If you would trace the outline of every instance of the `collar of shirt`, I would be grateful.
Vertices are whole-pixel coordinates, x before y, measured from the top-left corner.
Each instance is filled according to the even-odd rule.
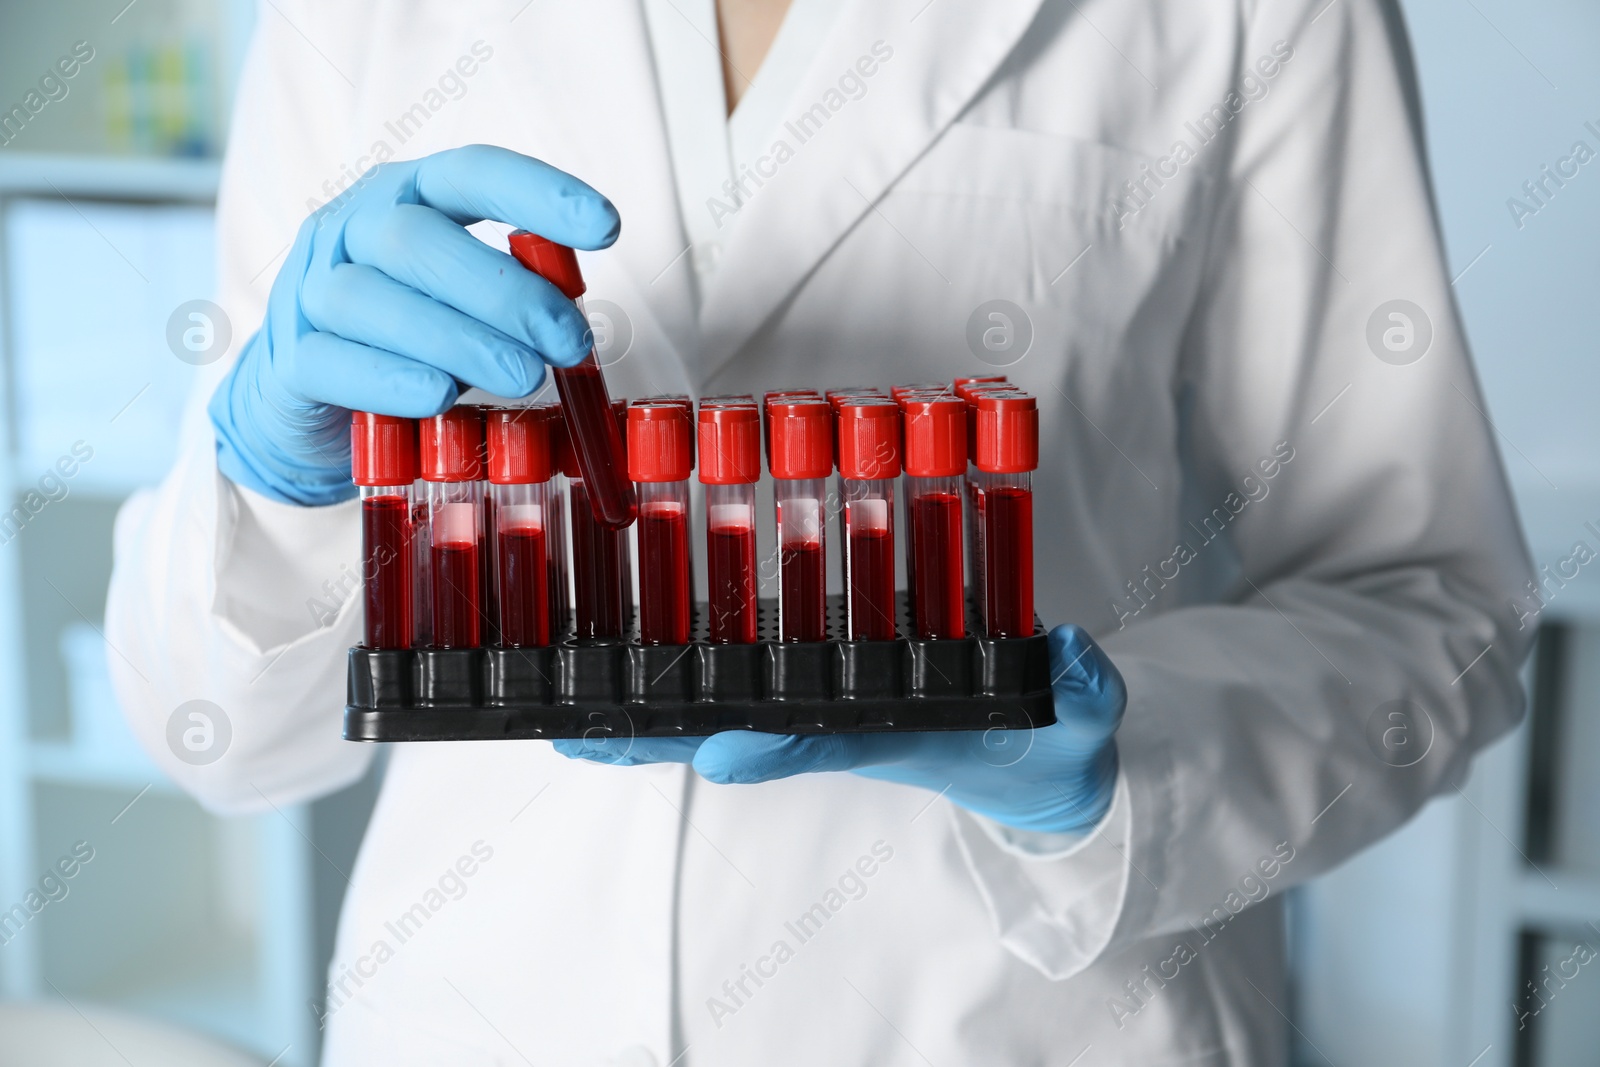
[[[698,298],[717,267],[722,250],[743,204],[757,189],[744,177],[750,163],[769,145],[800,80],[847,0],[792,0],[781,27],[758,71],[754,73],[731,117],[727,111],[715,0],[643,0],[680,210],[689,242]]]

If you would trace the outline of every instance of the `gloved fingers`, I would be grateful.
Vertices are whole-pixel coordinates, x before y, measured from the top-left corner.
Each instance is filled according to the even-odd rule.
[[[440,413],[455,401],[458,386],[448,373],[389,351],[360,344],[330,333],[308,333],[272,356],[286,385],[297,397],[320,404],[410,418],[424,418]]]
[[[303,293],[303,311],[313,327],[357,343],[392,352],[439,369],[459,381],[505,397],[524,397],[537,390],[544,380],[544,365],[535,352],[478,320],[394,280],[376,268],[362,264],[338,263]]]
[[[1054,628],[1048,635],[1052,687],[1059,725],[1065,725],[1077,741],[1093,745],[1111,737],[1119,726],[1126,706],[1127,697],[1125,683],[1118,670],[1098,644],[1080,626],[1064,625]]]
[[[575,304],[548,282],[522,266],[508,254],[490,247],[431,207],[404,203],[366,205],[350,217],[343,230],[343,251],[350,261],[373,266],[397,281],[482,322],[532,349],[543,359],[558,366],[571,366],[582,360],[592,345],[589,324]]]
[[[586,738],[556,740],[552,743],[557,752],[570,758],[581,759],[618,766],[631,766],[659,763],[691,763],[705,737],[659,738],[635,738],[594,735]]]
[[[497,146],[469,145],[436,153],[418,161],[414,180],[418,199],[463,226],[485,219],[506,223],[572,247],[593,250],[613,244],[620,229],[620,216],[607,199],[583,181],[542,161]]]
[[[707,780],[722,784],[753,784],[811,772],[844,771],[901,760],[919,735],[864,734],[806,735],[784,735],[746,731],[725,731],[705,740],[694,760],[695,770]]]

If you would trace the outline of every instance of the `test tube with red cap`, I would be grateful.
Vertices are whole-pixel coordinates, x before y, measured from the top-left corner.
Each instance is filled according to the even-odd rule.
[[[636,401],[628,410],[629,473],[636,485],[639,512],[636,529],[639,557],[639,630],[641,643],[651,645],[683,645],[690,641],[691,593],[689,558],[689,503],[688,480],[691,470],[691,420],[682,405],[669,401]]]
[[[412,491],[418,469],[417,431],[413,420],[354,411],[352,415],[352,479],[360,489],[364,610],[363,646],[375,649],[408,649],[413,642],[413,566],[411,538]]]
[[[590,489],[586,477],[568,474],[568,510],[571,532],[575,635],[581,638],[621,638],[630,612],[631,584],[628,568],[629,556],[625,529],[608,527],[600,522],[591,503]],[[569,442],[575,442],[569,420],[567,428]],[[615,412],[609,412],[613,425],[621,421]],[[629,481],[629,495],[634,494]]]
[[[471,406],[457,406],[438,416],[421,420],[419,427],[422,478],[427,492],[432,613],[431,646],[439,648],[478,648],[482,633],[483,481],[484,422],[481,410]]]
[[[500,643],[506,647],[535,647],[550,644],[553,581],[555,567],[551,549],[550,489],[553,470],[549,433],[550,411],[542,408],[505,408],[488,411],[486,419],[489,495],[495,563],[492,577]]]
[[[1038,412],[1035,398],[1022,390],[981,392],[975,395],[977,438],[976,459],[983,526],[984,619],[987,635],[994,637],[1025,637],[1035,632],[1032,473],[1038,466]]]
[[[914,583],[913,616],[919,638],[959,638],[965,636],[965,599],[962,544],[962,479],[967,466],[965,402],[952,395],[926,398],[909,397],[902,401],[905,446],[904,457],[911,532],[909,568]]]
[[[964,483],[967,578],[979,605],[984,602],[981,497],[978,491],[978,475],[975,463],[976,435],[976,407],[973,399],[981,392],[1014,388],[1003,375],[958,377],[953,384],[953,392],[967,404],[967,434],[968,464]]]
[[[707,549],[708,637],[712,643],[751,644],[758,640],[755,488],[760,476],[762,425],[760,413],[753,400],[733,398],[717,402],[703,401],[698,416],[699,479],[706,488],[706,541]]]
[[[836,432],[842,510],[844,579],[849,640],[893,640],[896,635],[895,580],[894,481],[900,474],[901,417],[898,405],[886,397],[855,397],[844,399],[836,406]]]
[[[609,528],[625,528],[633,522],[637,511],[632,483],[626,478],[626,453],[615,419],[609,417],[611,404],[596,353],[592,349],[582,362],[572,367],[552,369],[565,414],[575,456],[587,488],[587,498],[594,511],[596,521]],[[520,229],[509,237],[510,252],[520,263],[552,283],[583,311],[582,294],[587,290],[573,249]]]
[[[783,641],[821,641],[826,639],[825,480],[832,471],[832,407],[818,396],[773,399],[768,405],[769,468],[774,479],[779,560],[779,638]]]

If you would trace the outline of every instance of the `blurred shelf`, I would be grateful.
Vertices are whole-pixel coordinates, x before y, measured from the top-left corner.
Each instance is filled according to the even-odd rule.
[[[1518,885],[1519,910],[1523,923],[1534,927],[1587,928],[1600,914],[1600,879],[1593,875],[1553,869],[1542,874],[1537,870],[1524,870]]]
[[[131,790],[130,796],[148,786],[155,792],[177,795],[182,792],[141,752],[104,751],[57,741],[35,741],[29,745],[28,771],[34,780],[66,785],[76,785],[97,788],[122,788]]]
[[[0,153],[0,196],[28,194],[125,200],[209,202],[215,199],[221,163],[215,159],[154,158],[57,154]]]

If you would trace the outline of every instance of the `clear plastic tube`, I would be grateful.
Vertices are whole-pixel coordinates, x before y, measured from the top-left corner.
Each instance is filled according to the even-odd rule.
[[[681,645],[689,642],[691,597],[688,530],[689,498],[687,481],[637,483],[639,510],[637,530],[640,570],[639,623],[641,643]]]
[[[619,638],[623,636],[631,597],[628,588],[628,545],[625,529],[608,528],[598,521],[591,504],[586,479],[569,478],[568,510],[571,521],[575,632],[579,638]]]
[[[433,630],[432,619],[433,590],[432,586],[431,531],[429,523],[428,482],[420,479],[413,483],[410,527],[412,567],[412,610],[413,628],[412,647],[431,647]]]
[[[1034,633],[1035,614],[1034,605],[1033,498],[1031,472],[1009,473],[985,473],[978,474],[983,530],[985,589],[984,609],[986,632],[992,637],[1023,637]]]
[[[632,482],[627,479],[625,450],[621,432],[612,413],[612,406],[596,355],[592,350],[582,362],[571,368],[554,368],[554,378],[561,399],[578,464],[588,488],[588,495],[596,520],[606,527],[617,529],[628,527],[637,515],[637,504]],[[582,311],[584,305],[580,297],[576,302]]]
[[[554,564],[550,547],[549,484],[544,482],[524,484],[491,484],[489,493],[494,519],[495,583],[500,643],[506,647],[538,647],[550,643]]]
[[[893,640],[896,635],[895,584],[894,482],[890,479],[850,479],[840,476],[840,494],[844,502],[842,520],[844,530],[843,551],[848,632],[851,640]]]
[[[472,648],[481,645],[482,607],[480,589],[483,548],[483,483],[479,481],[443,482],[428,481],[427,485],[432,597],[432,646],[440,648]]]
[[[412,489],[411,485],[389,486],[363,486],[360,490],[363,544],[362,549],[362,575],[364,591],[364,647],[378,649],[407,649],[414,639],[413,613],[411,521]]]
[[[965,596],[963,579],[962,526],[962,475],[935,477],[910,477],[906,478],[910,507],[916,592],[913,613],[917,635],[921,638],[959,638],[965,635]]]
[[[709,638],[713,643],[751,644],[758,640],[756,557],[755,489],[754,483],[706,485],[706,517]]]
[[[774,488],[779,552],[779,638],[783,641],[821,641],[826,639],[825,479],[821,478],[776,479]]]

